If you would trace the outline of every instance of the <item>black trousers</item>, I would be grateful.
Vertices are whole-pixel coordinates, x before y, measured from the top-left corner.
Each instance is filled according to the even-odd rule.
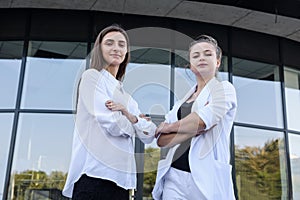
[[[129,191],[116,185],[114,182],[107,180],[96,178],[90,177],[84,174],[81,177],[75,184],[74,187],[72,200],[128,200],[129,198]]]

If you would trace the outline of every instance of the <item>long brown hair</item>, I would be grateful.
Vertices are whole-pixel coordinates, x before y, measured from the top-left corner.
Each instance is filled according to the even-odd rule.
[[[105,28],[99,33],[95,42],[93,50],[91,56],[91,68],[93,68],[99,71],[101,71],[104,67],[106,63],[103,57],[102,51],[101,48],[101,43],[105,35],[111,32],[119,32],[124,35],[127,45],[127,52],[125,56],[124,61],[120,64],[116,77],[117,80],[121,81],[124,76],[126,69],[127,65],[129,62],[130,57],[129,42],[129,38],[125,30],[123,29],[119,26],[114,24]]]

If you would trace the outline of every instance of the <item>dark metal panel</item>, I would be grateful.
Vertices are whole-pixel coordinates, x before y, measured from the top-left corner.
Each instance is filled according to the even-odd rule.
[[[279,40],[278,38],[270,35],[260,33],[249,31],[238,29],[232,29],[232,57],[238,57],[258,61],[262,61],[268,63],[278,65],[280,64],[279,54],[279,50],[278,46]]]
[[[109,25],[116,24],[120,26],[127,31],[130,40],[130,44],[134,46],[143,46],[152,47],[154,46],[158,48],[170,48],[170,44],[167,39],[164,35],[156,36],[157,31],[153,34],[154,30],[146,31],[146,29],[142,30],[144,28],[148,28],[152,27],[161,28],[171,29],[171,24],[169,18],[160,17],[144,16],[140,16],[128,14],[114,13],[96,12],[94,17],[93,36],[94,40],[101,30]]]
[[[219,45],[223,51],[224,55],[228,54],[228,37],[227,39],[228,31],[228,27],[220,25],[212,24],[201,22],[196,21],[184,20],[174,19],[174,24],[176,24],[176,26],[174,29],[194,39],[196,39],[199,35],[204,34],[209,35],[213,37],[217,40]],[[187,50],[189,44],[186,44],[186,49],[183,50]]]
[[[198,36],[202,34],[207,34],[212,36],[218,40],[220,46],[224,52],[225,55],[228,51],[228,47],[227,34],[228,29],[225,26],[186,20],[169,18],[165,17],[141,16],[127,14],[98,12],[96,12],[94,18],[93,39],[95,39],[97,35],[101,30],[107,26],[114,24],[118,24],[119,25],[130,33],[133,30],[139,28],[145,28],[154,27],[172,30],[176,36],[180,34],[187,36],[185,38],[195,39]],[[143,40],[144,45],[148,42],[157,47],[168,48],[175,48],[178,50],[188,50],[189,42],[185,39],[182,41],[175,40],[171,45],[169,41],[170,38],[166,38],[165,41],[163,40],[165,36],[163,32],[162,35],[155,35],[151,34],[143,35],[137,35],[136,38],[130,37],[131,41],[131,45],[138,45],[134,43],[140,43],[139,38],[140,36]]]
[[[283,64],[286,66],[295,67],[296,69],[300,69],[300,42],[296,42],[291,40],[283,39],[281,40],[282,54]]]
[[[31,40],[40,40],[47,41],[45,40],[60,41],[88,41],[89,35],[88,37],[89,32],[90,18],[88,12],[82,11],[57,10],[47,10],[39,9],[32,11],[32,24],[29,36]]]
[[[28,13],[28,12],[21,9],[0,9],[0,40],[23,40],[25,36],[26,21]]]

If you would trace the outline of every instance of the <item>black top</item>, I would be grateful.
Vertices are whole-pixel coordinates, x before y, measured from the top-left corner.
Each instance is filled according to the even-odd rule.
[[[172,161],[171,167],[188,172],[190,172],[190,168],[188,159],[190,146],[191,138],[181,143],[179,147],[177,148]],[[179,109],[177,113],[177,116],[178,120],[179,120],[191,113],[192,102],[190,103],[183,103]]]

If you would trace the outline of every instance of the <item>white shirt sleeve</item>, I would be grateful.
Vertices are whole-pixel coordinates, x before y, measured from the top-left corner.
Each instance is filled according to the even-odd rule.
[[[151,143],[153,141],[155,133],[156,127],[156,126],[152,121],[148,121],[145,119],[139,117],[139,116],[141,113],[138,107],[138,105],[136,101],[132,98],[130,98],[130,101],[128,110],[131,114],[135,115],[138,119],[138,122],[134,124],[133,125],[134,128],[137,136],[141,139],[141,141],[147,144]]]
[[[94,116],[98,122],[100,126],[106,130],[107,132],[113,136],[133,136],[134,132],[135,132],[133,127],[130,121],[119,111],[113,112],[106,107],[105,104],[106,101],[111,99],[107,93],[107,89],[108,85],[106,85],[105,81],[101,81],[100,79],[105,79],[105,76],[99,76],[99,74],[92,70],[87,70],[83,75],[81,81],[79,89],[79,98],[84,102],[82,102],[87,110],[87,112]]]
[[[195,111],[198,115],[204,122],[206,126],[206,130],[210,129],[212,127],[218,123],[230,110],[235,108],[237,106],[235,89],[232,84],[226,81],[225,81],[218,83],[210,92],[210,96],[209,101],[204,104],[206,105],[197,105],[197,109]],[[200,101],[195,102],[199,104]]]

